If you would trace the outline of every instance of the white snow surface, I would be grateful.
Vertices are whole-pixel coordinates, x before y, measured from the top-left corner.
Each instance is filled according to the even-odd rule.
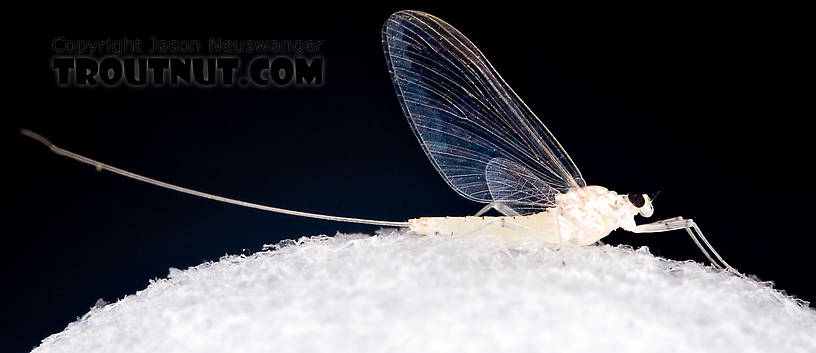
[[[403,231],[383,231],[374,236],[360,234],[308,237],[284,242],[248,256],[228,256],[184,270],[171,269],[167,278],[151,281],[146,289],[107,305],[98,305],[63,331],[46,338],[35,352],[512,352],[816,352],[816,312],[803,303],[765,285],[689,261],[681,262],[655,257],[645,248],[594,246],[557,251],[530,244],[507,244],[487,236],[466,238],[426,237]]]

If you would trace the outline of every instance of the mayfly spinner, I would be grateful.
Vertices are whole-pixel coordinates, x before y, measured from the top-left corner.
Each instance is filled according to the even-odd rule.
[[[474,44],[457,30],[437,17],[419,11],[400,11],[390,16],[382,28],[383,46],[388,69],[405,115],[420,144],[434,166],[453,189],[468,200],[488,204],[475,215],[466,217],[422,217],[405,222],[383,221],[332,216],[289,210],[236,200],[181,187],[132,173],[59,148],[38,134],[24,129],[22,133],[45,144],[55,153],[134,179],[170,189],[214,200],[268,211],[327,220],[397,227],[408,227],[414,232],[426,235],[462,236],[481,232],[509,239],[530,237],[554,246],[569,244],[584,246],[594,244],[618,227],[636,233],[650,233],[684,229],[714,266],[736,272],[711,246],[693,220],[677,217],[640,225],[635,222],[634,215],[649,217],[654,213],[652,201],[646,194],[632,193],[622,195],[600,186],[588,186],[575,164],[548,129],[507,84]],[[497,210],[504,216],[481,216],[491,209]]]

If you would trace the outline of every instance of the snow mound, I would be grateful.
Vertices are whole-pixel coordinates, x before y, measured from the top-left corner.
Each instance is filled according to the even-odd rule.
[[[474,238],[424,237],[400,230],[371,236],[358,234],[314,237],[286,241],[250,256],[228,256],[184,270],[171,269],[168,278],[151,281],[146,289],[110,304],[102,302],[64,330],[45,339],[35,352],[423,352],[427,351],[484,352],[816,352],[816,311],[770,287],[691,262],[678,262],[655,257],[644,248],[601,246],[555,250],[517,243],[509,250],[506,244],[488,237]]]

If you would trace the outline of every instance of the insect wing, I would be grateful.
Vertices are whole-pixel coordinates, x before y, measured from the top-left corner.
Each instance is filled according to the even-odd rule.
[[[542,212],[546,208],[554,206],[554,200],[559,191],[553,188],[539,178],[530,170],[512,161],[502,158],[494,158],[486,166],[485,178],[492,200],[504,203],[519,214],[524,215]]]
[[[467,199],[479,202],[505,201],[513,208],[512,200],[520,204],[529,204],[528,200],[537,200],[539,209],[551,205],[555,193],[586,185],[575,165],[557,141],[542,123],[504,81],[478,49],[456,29],[434,16],[416,11],[399,11],[388,18],[383,29],[383,46],[389,71],[404,112],[416,136],[432,163],[451,187]],[[512,165],[515,169],[506,173],[488,172],[489,163],[497,158],[501,158],[492,167]],[[492,193],[487,175],[497,189]],[[518,190],[510,194],[509,189]]]

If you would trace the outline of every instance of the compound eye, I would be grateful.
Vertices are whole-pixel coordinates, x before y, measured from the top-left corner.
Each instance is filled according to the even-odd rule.
[[[635,207],[639,208],[643,207],[645,204],[645,199],[642,194],[636,193],[631,193],[627,195],[629,200]]]

